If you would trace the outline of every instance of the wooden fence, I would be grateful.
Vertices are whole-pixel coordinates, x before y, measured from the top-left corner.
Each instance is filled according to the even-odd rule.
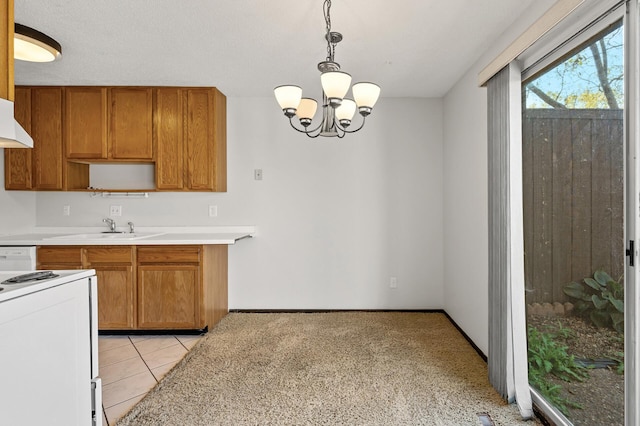
[[[624,167],[623,110],[582,110],[528,109],[523,120],[523,185],[526,303],[534,303],[571,301],[563,294],[562,287],[572,281],[580,281],[602,268],[616,279],[623,275],[625,261],[623,225],[624,201]]]

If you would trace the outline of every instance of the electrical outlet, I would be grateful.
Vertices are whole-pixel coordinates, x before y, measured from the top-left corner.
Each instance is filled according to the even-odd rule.
[[[263,174],[262,169],[255,169],[254,172],[254,180],[262,180],[263,176]]]
[[[396,289],[398,285],[397,281],[397,277],[390,277],[389,287],[393,289]]]
[[[122,216],[122,206],[119,206],[113,205],[111,206],[110,207],[110,213],[109,215],[114,217],[118,216]]]
[[[218,211],[217,206],[215,205],[209,205],[209,217],[217,217]]]
[[[64,205],[63,208],[63,216],[70,216],[70,205]]]

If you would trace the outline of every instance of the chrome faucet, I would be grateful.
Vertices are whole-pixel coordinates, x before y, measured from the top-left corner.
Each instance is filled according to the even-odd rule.
[[[130,233],[134,233],[134,223],[130,221],[131,222],[128,222],[129,227],[130,229]]]
[[[116,232],[116,222],[113,220],[109,218],[106,218],[102,220],[105,224],[106,222],[110,229],[110,232]]]

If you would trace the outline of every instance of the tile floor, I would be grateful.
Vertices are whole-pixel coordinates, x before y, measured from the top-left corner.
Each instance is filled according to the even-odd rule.
[[[99,336],[99,374],[102,379],[103,391],[103,426],[112,426],[152,389],[177,362],[181,360],[202,336],[148,336]]]

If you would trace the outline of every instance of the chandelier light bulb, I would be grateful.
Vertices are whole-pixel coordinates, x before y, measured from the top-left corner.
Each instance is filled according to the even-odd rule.
[[[274,89],[274,93],[277,101],[282,109],[285,115],[290,118],[294,116],[298,107],[300,103],[302,94],[302,90],[299,86],[289,85],[282,85],[284,86],[279,86]]]
[[[358,82],[352,88],[352,92],[356,103],[359,109],[360,115],[366,116],[370,114],[373,107],[379,98],[380,92],[380,87],[376,84],[368,82]]]
[[[317,101],[313,99],[309,98],[302,98],[298,106],[296,113],[299,119],[301,124],[306,128],[310,125],[315,114],[317,109]]]
[[[348,91],[351,83],[351,75],[341,71],[333,71],[329,72],[321,73],[321,82],[323,90],[331,106],[335,108],[339,106],[342,100]]]

